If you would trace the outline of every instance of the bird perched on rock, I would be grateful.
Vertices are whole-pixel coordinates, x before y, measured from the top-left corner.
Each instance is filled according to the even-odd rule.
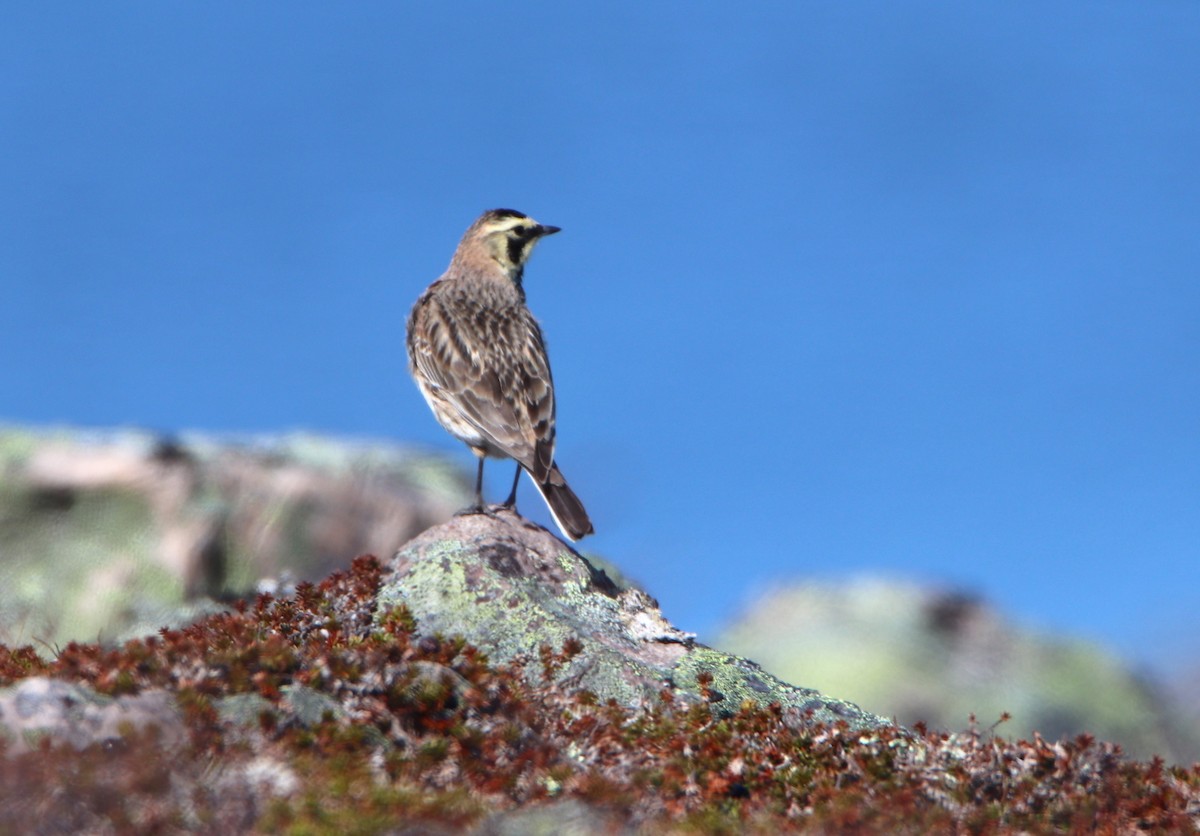
[[[407,325],[407,344],[410,372],[440,424],[479,456],[473,511],[484,511],[482,485],[484,457],[509,458],[518,462],[512,490],[503,507],[515,508],[517,487],[522,469],[530,475],[563,532],[573,541],[593,532],[593,526],[580,500],[569,487],[554,460],[556,411],[552,376],[540,327],[527,307],[522,283],[525,265],[539,240],[560,231],[512,209],[496,209],[485,212],[466,230],[445,273],[427,288],[412,308]]]

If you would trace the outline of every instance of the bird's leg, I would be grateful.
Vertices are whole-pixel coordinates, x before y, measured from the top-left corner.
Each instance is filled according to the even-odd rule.
[[[474,510],[481,510],[485,507],[482,494],[483,486],[484,457],[480,456],[478,461],[477,478],[475,487],[474,502]]]
[[[516,467],[512,488],[508,497],[504,502],[502,506],[503,507],[516,512],[515,508],[518,488],[522,468],[519,462]]]
[[[487,513],[483,501],[482,493],[483,479],[484,457],[479,455],[479,457],[473,504],[456,513],[455,516],[462,516],[483,513]]]

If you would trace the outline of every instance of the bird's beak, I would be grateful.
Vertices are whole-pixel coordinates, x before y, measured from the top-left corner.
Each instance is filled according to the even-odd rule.
[[[538,224],[537,231],[539,238],[557,233],[561,231],[560,227],[548,225],[542,225]]]

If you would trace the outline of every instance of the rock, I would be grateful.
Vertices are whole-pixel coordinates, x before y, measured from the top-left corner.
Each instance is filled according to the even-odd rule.
[[[986,728],[1007,711],[1013,718],[995,729],[1003,737],[1029,738],[1035,730],[1050,739],[1086,733],[1119,743],[1134,756],[1160,755],[1169,760],[1188,762],[1200,756],[1200,735],[1150,683],[1132,673],[1117,657],[1092,644],[1038,635],[1010,624],[993,609],[971,595],[881,580],[861,580],[842,583],[800,584],[765,595],[717,637],[723,648],[754,658],[780,678],[804,682],[845,697],[908,726],[922,720],[933,729],[964,729],[972,712]]]
[[[665,689],[682,702],[707,700],[720,713],[735,713],[745,700],[781,704],[795,722],[844,720],[854,728],[870,729],[891,723],[851,704],[779,681],[751,662],[696,643],[693,636],[677,629],[664,618],[656,602],[641,590],[620,587],[550,532],[508,511],[499,510],[492,516],[466,515],[425,531],[394,555],[380,591],[378,617],[401,603],[413,613],[422,634],[460,635],[499,662],[530,660],[525,674],[540,681],[539,650],[545,645],[556,651],[575,641],[582,649],[552,674],[559,686],[593,691],[599,698],[634,707],[655,704]]]
[[[285,593],[291,582],[322,579],[363,552],[388,553],[432,523],[445,519],[466,501],[464,478],[445,461],[391,445],[343,442],[302,435],[242,440],[189,436],[174,439],[143,432],[33,431],[0,429],[0,641],[13,646],[33,642],[48,649],[71,640],[113,642],[188,623],[219,608],[228,596],[251,594],[260,585]]]
[[[5,754],[14,755],[36,748],[39,740],[45,737],[82,749],[94,743],[116,745],[127,732],[154,726],[161,732],[160,742],[166,746],[178,745],[183,739],[183,725],[173,695],[164,690],[148,690],[134,696],[108,697],[97,693],[89,687],[42,677],[23,679],[12,686],[0,690],[0,734],[9,742]]]
[[[632,834],[634,830],[622,824],[617,817],[574,799],[561,801],[498,814],[492,817],[470,832],[472,836],[617,836],[621,834]]]

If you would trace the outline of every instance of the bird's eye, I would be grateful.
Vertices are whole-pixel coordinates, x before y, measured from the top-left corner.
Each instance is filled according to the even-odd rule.
[[[527,227],[523,225],[518,225],[513,228],[514,233],[519,236],[524,236],[527,231]]]

